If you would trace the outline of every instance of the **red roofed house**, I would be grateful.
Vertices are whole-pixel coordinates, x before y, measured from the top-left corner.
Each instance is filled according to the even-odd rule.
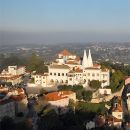
[[[64,108],[63,109],[69,105],[69,100],[72,99],[74,101],[76,101],[76,96],[75,92],[69,91],[58,91],[60,92],[56,92],[48,93],[45,97],[45,98],[48,102],[50,104],[54,107],[55,110],[57,110],[57,108],[62,108],[60,109]]]
[[[121,98],[119,97],[118,96],[112,108],[112,115],[110,116],[108,116],[107,121],[108,119],[108,124],[111,125],[113,125],[119,128],[121,128],[122,123],[123,119],[123,112],[121,102]]]

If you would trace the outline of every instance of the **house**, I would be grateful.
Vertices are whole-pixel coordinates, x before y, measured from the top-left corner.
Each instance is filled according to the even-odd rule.
[[[59,113],[58,111],[59,107],[62,113],[66,112],[67,109],[66,108],[69,104],[70,99],[73,99],[71,100],[76,101],[76,93],[71,91],[60,91],[56,92],[48,93],[49,94],[45,95],[45,100],[47,100],[50,105],[55,109],[57,113]]]
[[[25,67],[23,66],[17,67],[19,66],[8,66],[8,67],[5,71],[5,69],[1,72],[0,76],[0,80],[3,82],[11,83],[13,85],[18,84],[23,81],[21,80],[23,79],[21,79],[23,74],[25,74]]]
[[[123,112],[121,100],[121,97],[115,97],[113,103],[111,110],[111,115],[109,115],[107,116],[106,121],[109,126],[113,126],[113,125],[117,127],[117,128],[121,128],[123,119]]]
[[[1,97],[0,102],[3,102],[10,99],[10,100],[15,101],[16,105],[15,103],[16,107],[15,111],[16,113],[19,112],[24,112],[26,110],[27,104],[28,100],[27,102],[27,97],[26,96],[23,88],[8,88],[10,89],[6,90],[6,92],[4,91],[0,91],[3,93],[4,92],[6,94],[2,99]]]

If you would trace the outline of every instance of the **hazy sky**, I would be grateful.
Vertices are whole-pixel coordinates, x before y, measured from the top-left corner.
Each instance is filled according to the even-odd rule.
[[[30,43],[35,42],[46,42],[50,43],[57,42],[74,42],[97,41],[130,41],[130,0],[0,0],[0,37],[1,43],[5,43],[10,41],[10,43],[17,42],[22,43],[21,38],[26,44],[26,42]]]

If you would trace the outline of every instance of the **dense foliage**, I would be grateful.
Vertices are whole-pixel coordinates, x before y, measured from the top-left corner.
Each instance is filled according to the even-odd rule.
[[[104,68],[106,67],[110,69],[110,86],[109,86],[111,89],[113,93],[119,91],[122,87],[124,83],[124,80],[125,76],[130,76],[130,66],[126,66],[122,64],[113,64],[109,62],[102,62],[101,64],[103,69]]]
[[[93,80],[89,82],[89,86],[92,88],[97,90],[97,89],[101,87],[101,82],[98,80]]]

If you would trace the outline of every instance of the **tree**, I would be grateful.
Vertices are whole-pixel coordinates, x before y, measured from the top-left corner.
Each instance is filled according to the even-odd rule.
[[[80,90],[76,91],[76,97],[78,100],[82,100],[83,99],[82,92],[83,91]]]
[[[73,110],[75,114],[75,110],[76,102],[72,99],[70,99],[69,102],[68,108],[70,108],[70,110]]]
[[[117,92],[115,91],[119,90],[119,87],[120,89],[122,85],[123,87],[123,76],[124,76],[122,72],[119,70],[118,70],[113,73],[112,74],[110,80],[110,87],[112,91],[113,92]]]
[[[82,91],[83,90],[83,86],[81,85],[74,85],[72,89],[74,90],[72,91],[76,91],[74,92],[81,90]]]
[[[82,93],[83,97],[83,100],[88,101],[90,101],[92,98],[92,91],[88,91],[84,90]]]
[[[62,123],[59,119],[58,115],[56,114],[55,110],[51,109],[46,108],[48,109],[44,110],[42,116],[38,122],[38,130],[61,130],[62,128]]]
[[[14,123],[14,122],[12,118],[7,116],[6,116],[2,118],[1,123],[1,130],[14,130],[14,126],[15,128]]]
[[[89,86],[92,88],[97,90],[97,89],[101,87],[101,82],[98,80],[92,80],[91,82],[90,80]]]
[[[43,73],[48,71],[48,67],[46,65],[45,67],[44,61],[40,58],[34,53],[33,52],[30,58],[29,57],[26,67],[27,65],[27,70],[32,71],[36,71],[38,73]]]

